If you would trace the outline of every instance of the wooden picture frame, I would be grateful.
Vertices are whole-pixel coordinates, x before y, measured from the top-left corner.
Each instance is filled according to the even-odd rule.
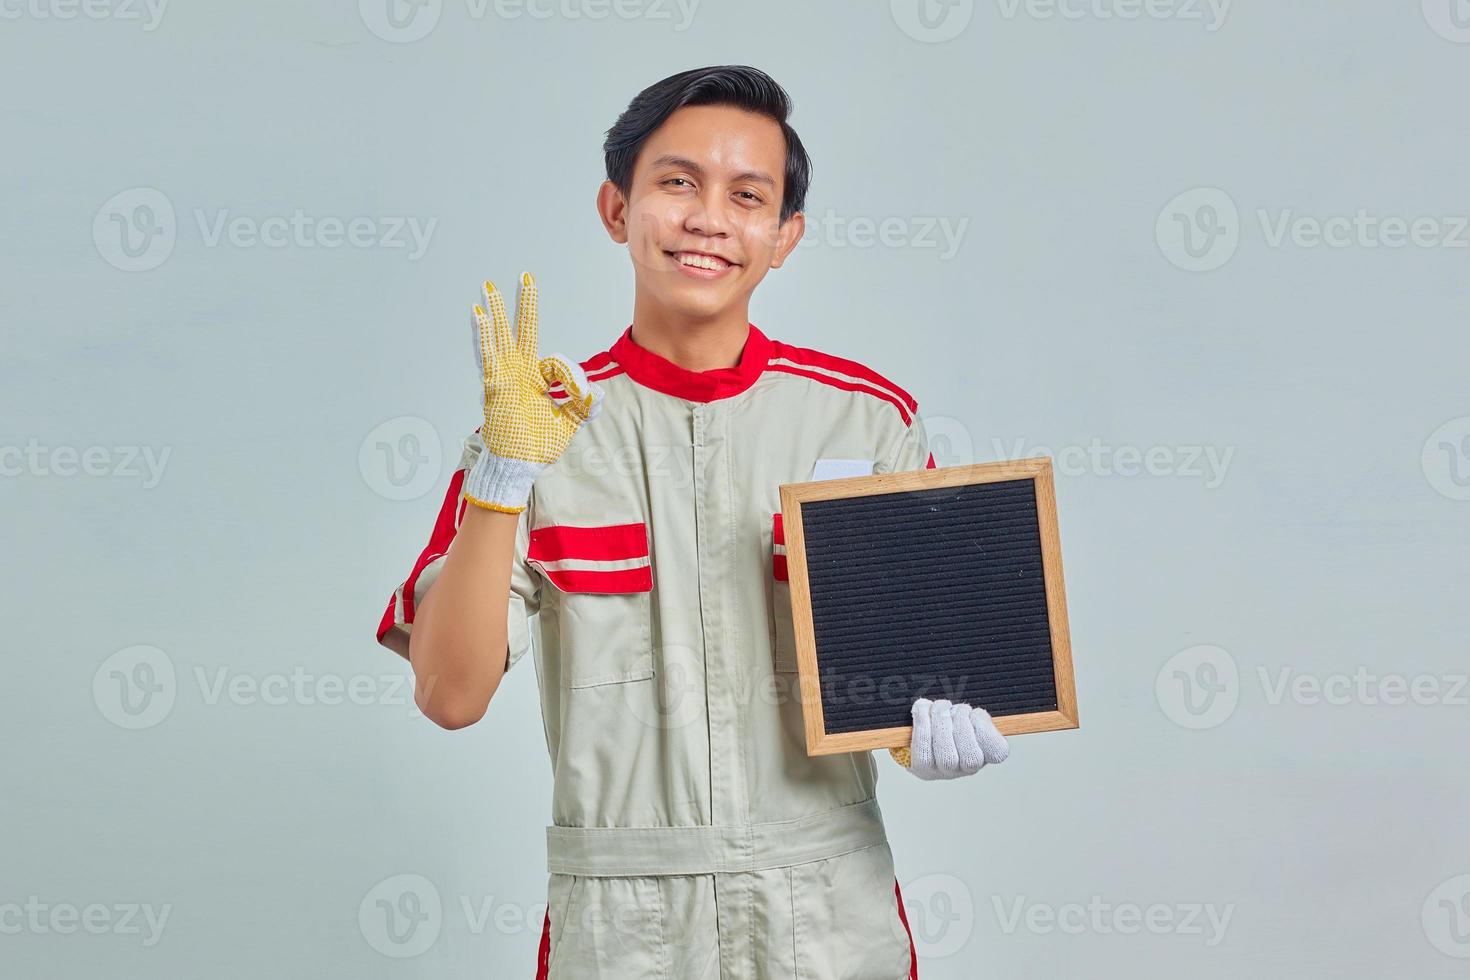
[[[1034,488],[1056,697],[1056,709],[994,716],[996,726],[1005,736],[1079,728],[1051,460],[1042,456],[1019,460],[861,476],[783,485],[779,487],[800,687],[809,756],[910,745],[912,725],[828,733],[824,723],[802,508],[810,502],[1008,481],[1030,480]]]

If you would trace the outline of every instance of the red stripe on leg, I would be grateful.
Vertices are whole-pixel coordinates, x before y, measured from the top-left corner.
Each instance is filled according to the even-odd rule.
[[[898,881],[895,876],[895,893],[900,917],[909,938],[911,958],[910,980],[918,980],[917,955],[907,917]]]
[[[544,922],[543,930],[538,953],[538,966],[535,980],[548,980],[549,971],[550,925],[548,908]]]

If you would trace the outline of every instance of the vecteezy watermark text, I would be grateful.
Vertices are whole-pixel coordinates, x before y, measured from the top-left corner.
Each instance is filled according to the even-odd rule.
[[[1210,903],[1154,903],[1144,906],[1132,902],[1106,903],[1099,894],[1091,896],[1087,903],[1067,903],[1056,905],[1029,901],[1026,896],[1018,896],[1008,902],[998,895],[991,898],[1002,931],[1009,936],[1021,928],[1038,936],[1058,932],[1070,935],[1135,935],[1142,932],[1158,935],[1202,936],[1206,947],[1216,947],[1223,940],[1236,907],[1233,903],[1221,906]]]
[[[1470,214],[1401,214],[1363,207],[1320,214],[1304,213],[1290,207],[1260,208],[1253,212],[1262,242],[1270,249],[1386,250],[1455,251],[1470,249]],[[1225,191],[1215,187],[1199,187],[1183,192],[1169,201],[1156,218],[1155,237],[1161,252],[1175,267],[1195,272],[1210,272],[1227,264],[1243,243],[1244,222],[1234,199]]]
[[[1016,439],[1008,447],[999,439],[992,439],[992,449],[998,460],[1018,460],[1030,457],[1052,457],[1055,472],[1065,476],[1173,477],[1202,480],[1206,489],[1215,489],[1223,483],[1235,450],[1233,446],[1220,447],[1204,445],[1155,445],[1144,447],[1129,445],[1110,445],[1095,437],[1085,445],[1062,446],[1054,450],[1044,446],[1027,447],[1023,439]]]
[[[23,446],[0,446],[0,477],[68,478],[78,476],[97,478],[141,479],[143,489],[152,489],[160,484],[172,447],[132,446],[46,446],[33,437]]]
[[[190,212],[202,247],[331,250],[346,248],[365,250],[403,251],[408,261],[416,261],[426,253],[437,225],[437,218],[390,214],[354,215],[313,214],[300,207],[278,214],[243,214],[226,207],[208,208],[196,207]],[[158,188],[134,187],[117,193],[100,207],[93,219],[93,242],[100,256],[113,267],[128,272],[150,271],[162,265],[172,254],[180,234],[180,223],[172,200]]]
[[[464,11],[469,20],[478,21],[492,17],[504,21],[527,19],[539,21],[551,20],[599,22],[610,19],[670,24],[674,32],[683,32],[691,26],[701,0],[463,0]],[[442,0],[358,0],[359,15],[370,32],[382,40],[392,43],[413,43],[426,37],[439,25],[445,6]]]
[[[69,935],[81,932],[91,935],[141,936],[141,946],[152,947],[160,941],[173,907],[171,903],[158,906],[148,903],[88,903],[83,905],[67,902],[45,902],[37,895],[31,895],[23,902],[0,902],[0,935]]]
[[[160,24],[169,0],[0,0],[0,20],[70,21],[79,18],[95,21],[109,20],[122,22],[139,21],[144,32],[153,32]]]

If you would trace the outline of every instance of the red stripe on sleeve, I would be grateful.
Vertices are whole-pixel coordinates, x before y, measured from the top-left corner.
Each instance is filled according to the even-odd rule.
[[[461,505],[461,492],[466,472],[460,468],[453,475],[428,543],[419,556],[402,587],[403,597],[403,622],[411,625],[415,615],[414,596],[417,580],[428,565],[446,553],[456,533]],[[396,614],[396,594],[390,596],[385,612],[378,626],[377,637],[379,643],[395,624]]]
[[[773,550],[772,559],[772,576],[777,581],[789,581],[788,574],[787,557],[783,554],[776,554]],[[785,542],[784,538],[783,517],[782,513],[778,512],[773,514],[773,547],[778,545],[784,547]]]
[[[561,570],[541,570],[553,584],[563,592],[593,593],[631,593],[652,591],[651,565],[644,565],[635,568],[605,571],[575,569]]]
[[[616,525],[584,527],[567,525],[551,525],[529,531],[528,560],[547,562],[568,559],[614,560],[644,557],[649,555],[646,526],[644,522]]]

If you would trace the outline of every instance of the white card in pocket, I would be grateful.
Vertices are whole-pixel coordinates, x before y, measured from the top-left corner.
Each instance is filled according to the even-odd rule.
[[[818,458],[812,471],[811,480],[816,481],[866,475],[872,475],[874,468],[874,460],[850,458]]]

